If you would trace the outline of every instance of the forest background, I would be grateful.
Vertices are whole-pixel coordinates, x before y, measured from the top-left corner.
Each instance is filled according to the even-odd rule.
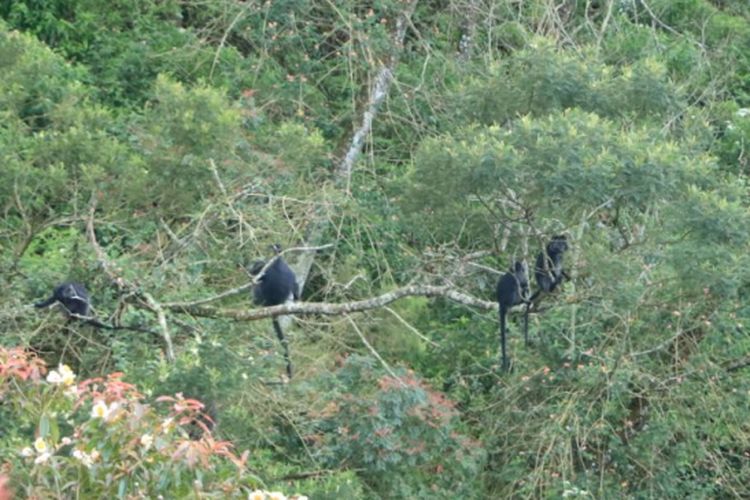
[[[20,497],[245,497],[255,490],[305,493],[309,498],[558,498],[747,498],[750,494],[750,303],[750,200],[748,193],[750,126],[750,6],[746,0],[385,0],[381,1],[1,0],[0,5],[0,389],[0,471]],[[515,260],[532,261],[555,234],[568,235],[567,280],[558,292],[544,297],[530,319],[531,344],[525,347],[517,311],[509,315],[511,371],[500,371],[495,283]],[[251,305],[248,265],[277,241],[303,284],[302,303],[270,310]],[[66,279],[87,284],[99,320],[146,328],[154,332],[97,329],[30,306]],[[288,381],[269,317],[285,311],[295,376]]]

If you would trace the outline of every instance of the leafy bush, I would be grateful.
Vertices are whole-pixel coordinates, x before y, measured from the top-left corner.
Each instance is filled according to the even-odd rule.
[[[608,118],[660,116],[674,111],[679,103],[679,92],[670,81],[662,63],[653,58],[638,59],[629,65],[606,65],[598,61],[595,55],[580,56],[556,49],[550,42],[540,39],[524,49],[514,53],[508,58],[489,67],[486,75],[475,77],[454,92],[454,112],[468,120],[487,125],[496,124],[503,125],[523,115],[540,116],[576,107]]]
[[[342,465],[359,470],[364,481],[382,497],[391,498],[419,497],[430,494],[439,496],[454,495],[472,498],[478,494],[468,479],[478,472],[484,462],[484,454],[475,441],[463,435],[454,404],[411,372],[402,369],[391,374],[378,367],[374,358],[351,355],[334,374],[318,382],[304,398],[312,403],[308,417],[298,422],[302,439],[316,461],[334,469]]]

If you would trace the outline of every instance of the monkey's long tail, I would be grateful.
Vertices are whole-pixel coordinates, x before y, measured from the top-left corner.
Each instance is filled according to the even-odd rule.
[[[292,365],[291,360],[289,354],[289,350],[288,341],[285,337],[282,330],[277,318],[273,318],[272,323],[277,337],[281,344],[283,348],[287,374],[290,380],[292,377]]]
[[[56,298],[54,296],[42,302],[36,303],[34,305],[35,308],[44,308],[49,306],[55,302]]]
[[[501,350],[502,360],[502,367],[503,371],[507,371],[509,366],[507,357],[506,348],[506,317],[507,311],[505,307],[501,304],[499,307],[500,331]]]
[[[524,341],[526,346],[530,345],[529,344],[528,335],[528,324],[529,314],[531,302],[527,301],[524,313],[523,327],[524,329]]]

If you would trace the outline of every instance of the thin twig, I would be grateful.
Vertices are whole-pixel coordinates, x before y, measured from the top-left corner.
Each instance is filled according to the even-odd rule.
[[[209,73],[209,80],[211,80],[213,76],[214,70],[219,58],[221,52],[230,33],[239,20],[243,17],[245,13],[246,7],[243,7],[224,32],[217,48],[215,54]]]
[[[124,292],[131,293],[143,302],[146,307],[156,315],[166,347],[166,356],[169,361],[175,361],[174,351],[164,309],[150,294],[141,290],[133,284],[127,281],[115,271],[106,254],[99,245],[96,236],[94,228],[95,211],[97,202],[95,194],[91,200],[88,220],[87,221],[87,231],[89,240],[99,263],[105,273],[120,292]]]
[[[275,259],[273,258],[267,261],[261,269],[250,282],[215,295],[191,301],[183,302],[166,302],[161,305],[169,309],[183,309],[190,308],[217,301],[243,293],[253,288],[257,282],[259,277],[262,276]],[[304,246],[285,249],[281,252],[282,256],[286,252],[301,251],[299,252],[314,251],[327,248],[334,246],[331,244],[319,245],[321,246],[312,247]]]
[[[349,321],[353,328],[369,351],[382,365],[385,370],[404,387],[406,387],[406,385],[396,373],[392,370],[388,364],[379,354],[374,348],[367,340],[351,317],[347,317],[348,321]]]
[[[413,333],[419,337],[422,340],[428,343],[434,347],[440,347],[438,343],[435,342],[425,336],[403,318],[395,311],[389,307],[383,308],[391,314]]]

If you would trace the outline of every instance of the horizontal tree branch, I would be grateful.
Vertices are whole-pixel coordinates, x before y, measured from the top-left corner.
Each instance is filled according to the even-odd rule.
[[[728,372],[733,372],[750,366],[750,357],[746,357],[732,363],[728,366],[724,369]]]
[[[275,258],[269,258],[257,274],[248,282],[240,286],[225,291],[212,296],[185,302],[164,302],[162,306],[173,310],[180,309],[184,309],[221,300],[225,298],[240,294],[249,291],[256,285],[258,278],[264,274],[267,269],[273,262]],[[285,253],[294,251],[307,252],[312,252],[332,247],[332,244],[319,245],[321,246],[309,247],[305,246],[286,249],[281,252],[282,257]]]
[[[276,306],[248,309],[226,309],[196,305],[174,304],[164,304],[163,306],[173,311],[187,313],[197,316],[215,318],[219,317],[232,319],[238,321],[250,321],[285,315],[304,315],[308,314],[323,315],[339,315],[381,308],[399,299],[410,296],[441,297],[472,307],[488,311],[497,309],[497,303],[479,299],[447,286],[410,285],[390,291],[379,296],[367,299],[343,303],[301,302],[293,302]]]

